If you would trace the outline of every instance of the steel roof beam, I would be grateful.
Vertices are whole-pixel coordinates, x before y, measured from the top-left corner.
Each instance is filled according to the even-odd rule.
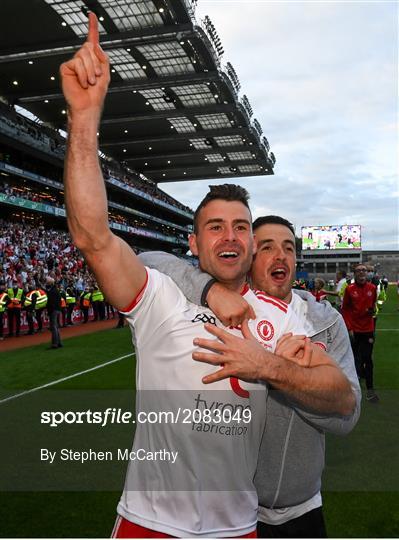
[[[204,73],[200,73],[179,75],[164,77],[160,77],[151,80],[147,79],[139,79],[135,81],[127,81],[123,83],[118,82],[117,84],[113,85],[108,88],[108,94],[118,93],[136,90],[136,91],[145,90],[170,86],[180,86],[205,83],[208,82],[220,82],[217,75],[217,72],[206,72]],[[58,93],[43,93],[39,95],[21,94],[16,97],[19,103],[27,103],[39,101],[46,99],[53,100],[60,99],[64,99],[64,95],[60,92]]]
[[[191,25],[182,25],[157,28],[144,29],[114,34],[101,34],[100,39],[101,45],[104,50],[112,49],[118,47],[126,48],[130,45],[135,45],[143,43],[148,44],[161,42],[174,41],[178,39],[198,39]],[[77,37],[75,39],[57,43],[55,46],[49,47],[47,43],[40,44],[35,47],[22,47],[14,48],[8,51],[4,51],[0,58],[0,64],[17,61],[33,59],[41,57],[49,57],[67,54],[72,54],[81,47],[86,39]]]
[[[249,131],[244,128],[239,129],[237,128],[222,128],[220,129],[216,128],[214,129],[185,133],[172,133],[169,135],[164,135],[157,137],[150,137],[146,138],[125,140],[123,145],[138,144],[154,144],[177,140],[187,140],[191,138],[198,138],[219,137],[237,135],[246,137],[252,139],[250,136]],[[120,141],[110,141],[100,144],[100,148],[107,147],[120,146]]]
[[[132,122],[180,117],[187,117],[195,115],[223,113],[236,113],[237,109],[232,105],[219,104],[217,105],[205,105],[201,107],[194,107],[150,112],[144,115],[133,115],[127,116],[123,115],[110,117],[106,117],[101,120],[101,125],[109,125],[121,123]]]
[[[155,168],[146,167],[145,171],[143,171],[143,174],[147,175],[156,175],[166,173],[164,172],[171,173],[177,171],[189,171],[191,172],[197,170],[207,170],[217,171],[218,168],[223,167],[236,167],[250,165],[259,165],[260,167],[267,168],[267,163],[263,164],[256,162],[245,160],[238,161],[232,161],[226,164],[220,163],[221,164],[214,163],[204,162],[204,164],[196,165],[191,165],[175,167]],[[237,171],[238,175],[244,175],[238,171]],[[258,171],[258,174],[261,174],[261,171]],[[213,174],[219,174],[218,172]]]
[[[255,153],[253,147],[244,146],[239,146],[234,146],[225,147],[209,146],[208,149],[199,149],[197,151],[194,147],[186,152],[153,155],[149,154],[132,157],[128,157],[122,161],[131,162],[152,159],[175,159],[186,158],[190,156],[204,155],[204,154],[208,155],[225,154],[233,152],[248,152]],[[208,164],[217,165],[214,161]],[[259,156],[254,157],[254,162],[255,162]],[[232,160],[227,163],[236,163]],[[227,162],[221,161],[221,165]]]
[[[234,179],[250,177],[262,177],[266,175],[274,175],[273,170],[266,167],[264,171],[259,171],[242,173],[238,172],[229,174],[228,175],[215,172],[214,170],[207,171],[202,169],[199,170],[196,177],[192,173],[192,167],[185,169],[191,173],[184,176],[182,172],[177,172],[175,176],[161,177],[163,176],[151,177],[156,184],[182,181],[183,182],[200,180],[207,179],[220,180],[222,184],[224,180]]]

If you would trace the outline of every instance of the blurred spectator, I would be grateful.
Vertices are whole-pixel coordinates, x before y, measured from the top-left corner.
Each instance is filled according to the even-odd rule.
[[[46,277],[46,291],[48,299],[47,302],[47,309],[49,317],[50,323],[50,329],[52,334],[52,338],[51,345],[50,349],[57,349],[63,347],[60,336],[58,322],[61,312],[61,296],[59,291],[55,283],[54,278],[50,277]]]
[[[381,280],[382,287],[387,291],[388,286],[389,282],[387,277],[385,276],[387,275],[383,275],[382,279]]]
[[[347,275],[345,270],[339,270],[336,274],[336,282],[335,291],[338,295],[339,299],[338,307],[341,308],[342,306],[343,297],[345,292],[345,290],[348,284],[347,281]]]
[[[0,282],[0,341],[4,340],[3,330],[4,316],[9,299],[6,290],[6,286],[4,282]]]
[[[327,300],[327,296],[330,295],[334,296],[338,296],[338,293],[337,293],[333,291],[328,291],[324,289],[325,283],[325,282],[322,278],[316,277],[314,280],[314,287],[311,292],[314,297],[315,297],[317,302],[319,302],[323,300]]]
[[[91,302],[91,293],[90,289],[88,285],[86,285],[84,290],[80,295],[80,308],[83,314],[83,319],[84,317],[83,323],[87,323],[88,322],[89,314],[89,310]]]
[[[342,308],[342,314],[349,332],[354,355],[357,373],[359,378],[365,378],[367,391],[366,398],[370,403],[376,403],[380,400],[374,390],[373,375],[373,361],[372,356],[375,337],[375,326],[373,317],[376,311],[377,293],[375,285],[367,281],[367,266],[360,264],[355,267],[354,275],[355,282],[348,285],[345,291]]]

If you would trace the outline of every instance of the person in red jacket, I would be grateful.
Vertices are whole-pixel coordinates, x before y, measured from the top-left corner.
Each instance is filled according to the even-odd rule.
[[[373,383],[373,362],[372,355],[375,338],[373,314],[374,316],[377,297],[377,291],[376,286],[367,281],[367,269],[365,265],[359,263],[354,270],[354,277],[355,281],[346,288],[343,300],[342,313],[351,338],[352,347],[355,359],[357,373],[359,377],[365,377],[367,390],[366,399],[374,404],[380,400],[374,390]]]

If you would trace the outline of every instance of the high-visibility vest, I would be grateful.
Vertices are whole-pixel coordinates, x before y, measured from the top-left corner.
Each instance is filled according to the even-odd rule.
[[[383,305],[387,298],[386,292],[384,288],[382,287],[379,293],[377,301],[377,304],[381,306]]]
[[[345,294],[345,291],[348,285],[348,283],[347,282],[343,283],[343,284],[338,292],[339,296],[341,299],[342,300]]]
[[[92,302],[99,301],[104,301],[104,297],[102,293],[99,289],[97,289],[92,293],[91,298]]]
[[[84,293],[84,291],[81,295],[83,308],[84,307],[89,307],[90,305],[90,298],[91,294],[90,292]]]
[[[76,303],[76,298],[67,294],[66,295],[66,302],[67,304],[71,304]]]
[[[21,309],[22,305],[21,303],[23,292],[22,288],[21,290],[19,287],[15,296],[13,288],[8,288],[7,293],[11,301],[10,302],[7,307],[10,308],[14,308]]]
[[[24,303],[24,307],[28,307],[31,306],[32,302],[32,297],[36,292],[37,291],[33,290],[26,293]]]
[[[45,307],[46,307],[48,299],[46,292],[42,289],[37,289],[36,292],[38,294],[36,302],[36,310],[42,309]]]
[[[65,298],[61,296],[60,303],[60,307],[63,308],[61,309],[66,308],[66,300]]]
[[[6,303],[7,293],[5,292],[1,293],[0,294],[0,313],[1,313],[5,312],[6,308]]]
[[[47,294],[41,289],[36,289],[38,290],[29,291],[26,295],[25,299],[24,304],[25,307],[29,307],[32,303],[32,296],[36,294],[36,299],[35,310],[43,309],[47,304]]]

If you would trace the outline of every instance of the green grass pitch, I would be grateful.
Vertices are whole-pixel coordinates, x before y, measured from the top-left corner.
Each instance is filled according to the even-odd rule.
[[[345,437],[326,436],[326,467],[323,479],[323,499],[329,537],[399,537],[399,425],[398,421],[399,387],[399,307],[396,287],[390,286],[387,300],[378,318],[376,343],[374,352],[375,374],[375,386],[381,400],[379,404],[373,405],[363,401],[361,419],[353,432]],[[120,491],[49,491],[4,491],[0,492],[0,537],[109,537],[115,517],[115,509],[120,495]],[[132,352],[129,329],[107,331],[66,340],[64,349],[48,352],[45,345],[0,354],[0,399],[67,377]],[[107,366],[66,380],[51,388],[55,391],[83,391],[87,389],[134,392],[134,355]],[[12,404],[29,407],[31,393],[12,401],[0,403],[0,413],[3,424]],[[1,445],[13,446],[13,435],[11,431],[5,440],[2,436]]]

